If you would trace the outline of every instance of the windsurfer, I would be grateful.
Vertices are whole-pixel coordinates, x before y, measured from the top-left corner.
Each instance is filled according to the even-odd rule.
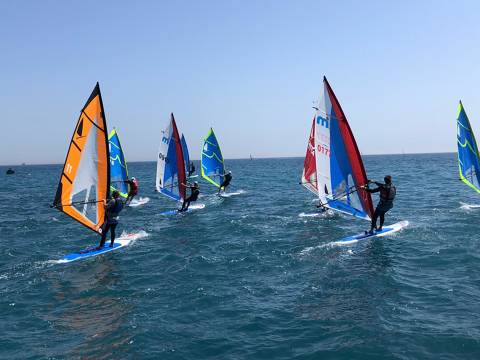
[[[115,229],[118,224],[118,216],[122,209],[124,205],[122,201],[119,197],[119,191],[113,191],[112,196],[108,201],[104,200],[105,208],[105,221],[102,229],[101,240],[100,244],[97,248],[97,250],[103,249],[106,239],[107,233],[110,229],[111,240],[110,247],[113,247],[114,242],[115,238]]]
[[[392,183],[392,179],[390,175],[386,175],[384,178],[385,184],[369,180],[365,190],[370,193],[380,192],[380,200],[375,210],[372,218],[371,227],[369,234],[373,234],[374,230],[381,231],[384,223],[385,218],[385,214],[393,207],[393,201],[396,195],[396,187]],[[370,189],[368,186],[371,182],[378,186],[374,189]],[[376,225],[378,217],[380,220],[380,226],[378,229]]]
[[[187,177],[189,177],[194,173],[196,169],[192,161],[190,161],[188,170],[188,174]]]
[[[130,204],[130,203],[133,199],[138,193],[138,182],[135,177],[132,177],[132,178],[125,181],[126,184],[127,182],[128,188],[129,190],[127,199],[126,200],[126,204]]]
[[[189,207],[191,202],[197,201],[199,194],[200,194],[199,185],[197,181],[195,181],[193,185],[189,184],[190,183],[184,184],[181,185],[185,186],[191,190],[191,195],[185,199],[184,200],[181,208],[179,212],[187,211]]]
[[[222,176],[224,176],[224,180],[223,181],[220,185],[218,192],[219,195],[221,190],[223,189],[224,193],[226,189],[226,188],[230,183],[232,179],[232,173],[233,172],[229,171],[227,173]]]

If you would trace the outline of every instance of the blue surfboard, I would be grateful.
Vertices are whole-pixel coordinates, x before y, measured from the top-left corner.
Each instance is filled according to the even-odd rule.
[[[97,246],[92,246],[80,251],[66,255],[62,259],[58,260],[58,263],[67,263],[88,258],[93,257],[117,250],[130,244],[132,241],[147,235],[144,231],[136,233],[123,234],[115,240],[113,247],[109,247],[110,241],[107,241],[102,249],[97,250]]]

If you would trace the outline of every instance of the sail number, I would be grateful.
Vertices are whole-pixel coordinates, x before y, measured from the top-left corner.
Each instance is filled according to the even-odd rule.
[[[321,145],[317,145],[317,150],[320,154],[324,154],[325,156],[330,157],[331,153],[331,150]]]

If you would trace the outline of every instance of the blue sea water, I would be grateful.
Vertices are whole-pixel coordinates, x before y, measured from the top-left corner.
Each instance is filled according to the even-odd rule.
[[[148,204],[122,211],[118,232],[146,231],[149,235],[123,249],[104,256],[68,264],[57,264],[51,261],[98,242],[98,236],[49,206],[54,197],[61,165],[19,166],[15,175],[5,175],[5,167],[0,168],[3,187],[0,192],[0,359],[65,358],[124,359],[480,359],[480,261],[479,232],[480,210],[463,208],[461,203],[480,204],[480,196],[459,181],[455,154],[418,155],[365,156],[365,165],[370,178],[381,180],[386,173],[392,175],[398,191],[394,209],[387,215],[387,224],[408,219],[410,226],[394,236],[342,247],[325,245],[340,238],[366,229],[369,223],[339,215],[302,218],[299,214],[316,212],[312,194],[298,184],[303,162],[302,158],[240,160],[226,161],[233,174],[232,191],[241,191],[240,195],[225,199],[216,197],[212,186],[200,180],[204,209],[176,216],[160,216],[160,212],[174,208],[176,204],[154,192],[155,163],[129,163],[129,172],[140,180],[140,195],[151,199]]]

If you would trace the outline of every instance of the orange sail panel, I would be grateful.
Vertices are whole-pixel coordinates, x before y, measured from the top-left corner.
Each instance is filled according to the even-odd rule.
[[[72,137],[61,176],[54,202],[54,206],[58,209],[92,230],[101,233],[101,228],[104,223],[105,213],[103,200],[107,199],[109,193],[110,183],[109,150],[107,129],[100,89],[98,82],[82,110]]]

